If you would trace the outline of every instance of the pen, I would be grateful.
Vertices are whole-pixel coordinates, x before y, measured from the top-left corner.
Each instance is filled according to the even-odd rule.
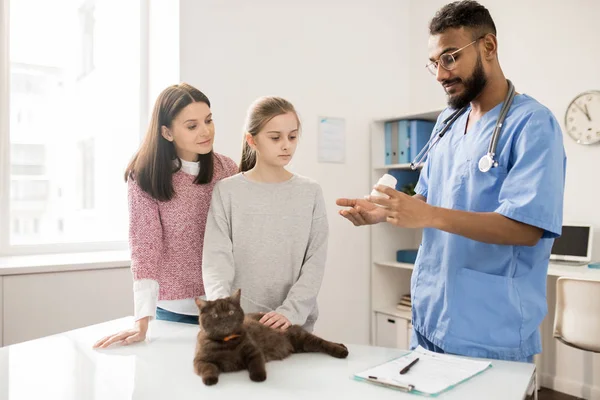
[[[367,380],[375,384],[386,387],[391,388],[398,389],[406,392],[410,392],[414,390],[416,386],[409,384],[403,384],[399,382],[391,381],[373,376],[368,376]]]
[[[409,364],[401,370],[400,370],[399,374],[403,375],[404,374],[408,372],[414,364],[415,365],[419,360],[419,358],[417,358],[414,360]]]

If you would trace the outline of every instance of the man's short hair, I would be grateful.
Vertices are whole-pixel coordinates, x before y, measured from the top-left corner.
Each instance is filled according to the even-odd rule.
[[[496,35],[496,28],[493,20],[489,12],[484,6],[473,0],[461,0],[446,5],[439,10],[431,21],[429,27],[430,35],[435,35],[440,34],[448,29],[465,27],[469,28],[473,31],[474,35],[473,39],[476,39],[486,34],[491,33]]]

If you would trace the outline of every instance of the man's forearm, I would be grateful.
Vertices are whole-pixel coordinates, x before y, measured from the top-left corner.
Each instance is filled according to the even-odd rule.
[[[441,230],[466,237],[473,240],[491,244],[510,245],[533,246],[537,243],[543,234],[543,230],[539,228],[519,222],[515,221],[495,212],[489,212],[483,213],[462,211],[437,207],[433,207],[431,211],[431,216],[428,227]]]

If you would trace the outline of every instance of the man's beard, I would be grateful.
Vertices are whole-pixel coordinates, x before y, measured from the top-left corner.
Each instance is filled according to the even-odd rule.
[[[478,56],[477,64],[471,76],[462,82],[464,86],[464,90],[462,94],[454,96],[448,95],[448,99],[447,102],[450,107],[454,109],[459,109],[465,107],[479,95],[487,84],[487,79],[485,75],[480,56]],[[443,84],[461,81],[458,77],[456,80],[442,82]]]

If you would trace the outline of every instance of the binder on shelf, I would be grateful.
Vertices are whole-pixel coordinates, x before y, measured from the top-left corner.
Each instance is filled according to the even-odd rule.
[[[435,125],[435,123],[430,121],[420,120],[411,120],[409,129],[410,133],[409,135],[410,149],[410,158],[411,160],[415,159],[418,154],[423,148],[427,143],[430,138]]]
[[[410,121],[406,120],[399,120],[398,123],[398,128],[397,132],[398,138],[398,163],[403,164],[410,162],[410,140],[411,135],[410,126]]]
[[[398,162],[398,121],[391,122],[385,122],[385,165],[395,164],[399,163]]]
[[[391,154],[391,150],[392,146],[391,143],[392,127],[390,122],[386,122],[385,125],[385,164],[388,165],[392,164],[391,159],[392,159]]]
[[[385,137],[385,165],[398,164],[406,164],[410,163],[427,143],[433,130],[435,123],[430,121],[420,120],[400,120],[386,122],[384,127]]]
[[[397,164],[399,163],[398,152],[399,147],[398,140],[399,139],[398,132],[398,128],[399,122],[395,121],[391,123],[391,164]]]

